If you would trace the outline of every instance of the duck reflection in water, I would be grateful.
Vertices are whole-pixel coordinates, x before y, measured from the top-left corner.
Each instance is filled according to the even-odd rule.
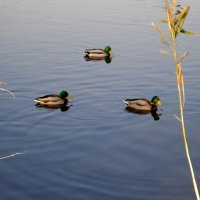
[[[68,104],[60,106],[53,107],[49,107],[47,106],[41,105],[38,103],[34,105],[38,108],[42,108],[50,110],[59,109],[60,109],[61,112],[65,112],[69,110],[73,105],[68,105]]]
[[[112,58],[111,57],[101,58],[91,58],[86,55],[84,58],[85,58],[85,61],[99,61],[103,60],[107,63],[105,64],[108,64],[112,62]]]
[[[157,108],[156,110],[146,111],[137,110],[133,108],[127,106],[125,109],[128,113],[129,112],[140,115],[145,115],[151,113],[151,114],[155,121],[157,121],[161,118],[160,117],[162,114],[157,113]]]
[[[161,106],[162,104],[158,96],[154,96],[151,100],[151,101],[147,99],[143,98],[131,99],[125,99],[124,102],[127,105],[126,110],[133,113],[142,115],[151,113],[151,114],[154,119],[155,120],[159,120],[161,114],[159,114],[157,113],[158,107],[156,106]]]

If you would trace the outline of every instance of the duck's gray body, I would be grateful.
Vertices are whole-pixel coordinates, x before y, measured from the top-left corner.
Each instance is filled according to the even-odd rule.
[[[46,95],[41,97],[35,98],[37,99],[33,100],[42,106],[53,107],[59,107],[64,105],[67,104],[68,101],[67,98],[63,98],[56,94],[49,94],[51,95]]]
[[[107,52],[106,52],[102,49],[86,49],[85,52],[85,56],[90,58],[97,59],[103,59],[111,55]]]
[[[143,98],[139,98],[137,99],[127,99],[123,100],[124,102],[127,106],[132,108],[136,110],[150,111],[152,110],[152,106],[153,106],[149,100]]]

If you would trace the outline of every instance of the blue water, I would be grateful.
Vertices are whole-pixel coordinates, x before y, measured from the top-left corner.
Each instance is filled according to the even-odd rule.
[[[159,50],[164,48],[158,41],[160,36],[151,26],[151,20],[159,24],[159,20],[165,18],[164,1],[144,0],[112,0],[108,1],[76,0],[61,0],[57,1],[49,0],[0,0],[0,81],[9,83],[0,86],[15,93],[15,100],[6,92],[0,91],[0,158],[18,152],[26,152],[0,161],[0,200],[22,199],[33,200],[93,200],[133,200],[180,200],[195,199],[191,177],[185,154],[180,124],[172,115],[179,113],[179,107],[176,87],[175,70],[171,58],[159,54]],[[179,52],[189,51],[189,56],[183,61],[186,94],[185,117],[189,146],[197,181],[200,185],[199,131],[200,127],[199,120],[200,111],[199,78],[200,73],[199,62],[199,51],[200,41],[198,37],[191,37],[181,36],[178,41]],[[127,112],[122,100],[129,97],[133,98],[142,97],[150,99],[157,94],[163,102],[163,107],[159,110],[160,120],[155,121],[151,114],[143,115]],[[71,107],[64,113],[59,109],[55,110],[35,107],[34,98],[52,93],[58,93],[62,90],[67,90],[74,98],[70,101]],[[103,48],[109,44],[113,51],[112,62],[108,64],[103,61],[85,61],[83,51],[88,48]],[[192,0],[188,2],[183,0],[183,5],[190,4],[191,8],[185,27],[192,31],[200,33],[199,15],[199,0]]]

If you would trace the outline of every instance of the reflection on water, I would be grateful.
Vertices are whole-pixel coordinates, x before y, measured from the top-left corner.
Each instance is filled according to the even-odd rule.
[[[24,152],[17,152],[10,154],[0,157],[0,160],[8,159],[14,157],[18,155],[21,155],[26,153],[26,149],[25,148]]]
[[[52,107],[45,106],[38,103],[34,105],[36,106],[36,107],[41,109],[41,108],[45,109],[50,110],[60,109],[62,111],[60,112],[65,112],[70,109],[73,105],[63,104],[65,105],[60,105]]]
[[[84,55],[85,61],[99,61],[103,60],[106,61],[104,62],[108,64],[112,62],[112,57],[109,56],[105,58],[90,58],[90,57],[86,55],[85,57]]]
[[[125,108],[126,111],[132,113],[136,114],[141,115],[151,114],[155,121],[159,120],[161,115],[163,114],[157,113],[157,109],[151,110],[152,111],[143,110],[139,110],[132,108],[128,106]]]

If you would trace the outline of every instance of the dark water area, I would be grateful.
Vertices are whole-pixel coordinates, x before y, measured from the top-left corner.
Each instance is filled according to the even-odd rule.
[[[113,0],[109,1],[75,0],[61,0],[57,1],[49,0],[0,0],[0,81],[9,83],[0,86],[15,93],[15,100],[6,92],[0,91],[0,158],[18,152],[26,152],[0,161],[0,200],[20,199],[35,200],[92,200],[133,200],[182,200],[195,199],[191,177],[185,154],[180,124],[172,115],[179,113],[179,108],[175,78],[175,70],[171,58],[159,54],[159,50],[164,48],[159,42],[160,35],[151,27],[151,20],[159,24],[160,19],[165,18],[164,1],[144,0]],[[187,50],[189,54],[183,63],[184,71],[186,95],[185,116],[189,146],[197,180],[200,186],[200,162],[199,147],[200,139],[199,132],[200,98],[199,87],[200,83],[199,52],[200,41],[198,37],[181,36],[178,41],[179,50],[183,53]],[[155,95],[159,96],[163,103],[163,107],[159,109],[160,120],[154,120],[151,114],[141,115],[126,111],[123,99],[143,97],[150,99]],[[58,109],[36,108],[33,100],[37,97],[52,93],[58,93],[62,90],[67,90],[74,98],[70,101],[71,107],[65,113]],[[104,61],[85,61],[84,56],[85,49],[92,48],[103,48],[109,44],[113,51],[112,61],[108,64]],[[183,5],[192,5],[185,27],[200,34],[199,13],[200,2],[197,0],[183,1]]]

